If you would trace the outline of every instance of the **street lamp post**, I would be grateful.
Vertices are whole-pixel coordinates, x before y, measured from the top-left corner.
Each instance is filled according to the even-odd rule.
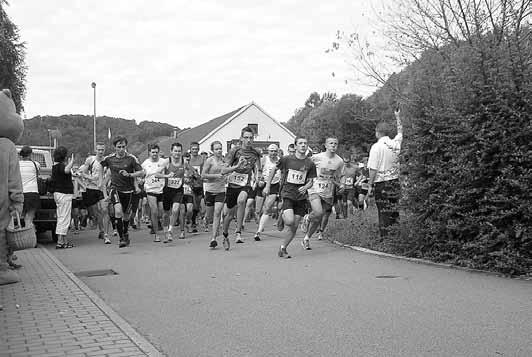
[[[96,83],[94,82],[93,81],[91,85],[93,89],[93,105],[94,109],[93,124],[93,143],[94,153],[96,149]]]

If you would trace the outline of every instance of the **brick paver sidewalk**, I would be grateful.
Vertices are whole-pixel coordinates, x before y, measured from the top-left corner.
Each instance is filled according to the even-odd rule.
[[[18,262],[24,266],[18,270],[21,282],[0,287],[0,353],[0,357],[37,356],[41,357],[62,356],[74,357],[81,356],[162,356],[146,339],[140,335],[54,257],[42,248],[36,248],[17,252]]]

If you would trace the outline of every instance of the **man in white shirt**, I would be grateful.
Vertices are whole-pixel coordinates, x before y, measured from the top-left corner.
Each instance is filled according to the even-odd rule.
[[[399,154],[403,136],[402,133],[402,126],[399,109],[395,113],[397,128],[397,135],[392,139],[390,139],[391,128],[389,124],[382,122],[378,123],[376,127],[376,137],[378,140],[371,148],[367,165],[370,173],[369,182],[368,197],[375,190],[375,200],[378,211],[380,236],[384,237],[388,235],[390,227],[398,223],[399,219],[399,214],[397,206],[400,194],[399,169]]]
[[[316,165],[317,176],[308,192],[312,212],[304,217],[304,220],[301,228],[306,234],[302,242],[303,248],[310,251],[310,239],[315,231],[318,233],[318,240],[322,240],[322,233],[326,228],[334,203],[334,197],[336,192],[343,193],[344,185],[341,181],[344,165],[344,161],[336,152],[338,145],[338,139],[335,137],[327,137],[325,143],[325,147],[326,151],[314,155],[310,158]]]
[[[95,155],[88,157],[83,165],[79,169],[79,176],[85,180],[86,184],[85,192],[82,193],[83,203],[87,208],[91,216],[96,218],[99,231],[98,239],[104,239],[104,244],[109,244],[111,243],[108,232],[108,223],[109,219],[108,210],[108,205],[104,201],[104,197],[102,183],[100,179],[103,170],[101,163],[104,158],[105,148],[105,144],[101,143],[97,143],[96,146]]]
[[[160,149],[157,144],[153,144],[149,148],[150,157],[145,160],[141,165],[145,175],[144,188],[147,195],[148,205],[149,203],[152,228],[155,235],[154,242],[161,242],[160,237],[157,233],[160,227],[159,223],[162,219],[163,213],[163,190],[165,183],[163,172],[166,166],[166,160],[158,158]]]

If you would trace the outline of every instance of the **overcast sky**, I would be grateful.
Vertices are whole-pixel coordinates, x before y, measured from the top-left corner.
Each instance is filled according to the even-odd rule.
[[[344,55],[324,53],[334,40],[337,29],[363,31],[368,28],[371,0],[278,0],[270,1],[238,0],[215,1],[139,0],[51,0],[47,1],[12,0],[6,10],[13,21],[18,25],[22,39],[27,42],[27,91],[25,106],[27,119],[36,115],[93,114],[93,93],[91,82],[97,82],[97,114],[133,119],[166,122],[183,128],[197,125],[253,101],[279,121],[287,121],[297,107],[301,106],[312,91],[360,94],[366,96],[376,89],[356,82]]]

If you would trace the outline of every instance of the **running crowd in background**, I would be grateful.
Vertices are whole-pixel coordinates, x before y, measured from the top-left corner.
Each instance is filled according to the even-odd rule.
[[[74,164],[74,157],[62,145],[53,152],[54,163],[49,184],[56,206],[57,223],[55,232],[57,236],[57,249],[74,247],[68,236],[91,225],[98,230],[98,238],[110,245],[113,237],[117,237],[119,248],[130,246],[129,229],[140,229],[142,224],[148,224],[153,241],[167,243],[177,238],[182,239],[201,230],[211,233],[209,248],[217,248],[220,234],[223,247],[229,251],[232,240],[236,244],[245,242],[242,232],[245,223],[254,221],[257,226],[253,239],[259,241],[269,219],[273,219],[280,231],[287,231],[278,252],[279,257],[290,257],[287,248],[299,227],[306,234],[301,242],[304,249],[311,250],[310,240],[315,233],[320,240],[334,209],[337,218],[345,218],[353,214],[356,209],[367,209],[368,196],[375,190],[381,234],[387,234],[387,230],[398,218],[392,206],[398,195],[396,181],[398,182],[397,158],[402,138],[401,119],[397,110],[397,137],[390,139],[390,126],[378,124],[376,131],[377,143],[373,145],[368,158],[359,158],[353,155],[342,158],[337,154],[338,138],[325,137],[325,151],[319,153],[310,151],[305,137],[298,137],[287,149],[287,155],[273,143],[263,152],[253,146],[254,132],[249,126],[241,129],[240,144],[233,147],[223,156],[223,144],[219,140],[211,143],[209,152],[200,152],[200,145],[195,141],[187,148],[176,142],[171,145],[170,151],[165,157],[157,144],[150,145],[148,158],[142,163],[127,151],[128,139],[119,135],[112,141],[114,152],[105,156],[106,146],[100,142],[96,146],[95,155],[88,157],[79,167]],[[39,164],[30,159],[32,149],[26,145],[20,151],[20,166],[24,195],[24,221],[31,226],[36,210],[40,207],[38,186]],[[233,239],[229,240],[229,228],[233,220],[237,220]]]

